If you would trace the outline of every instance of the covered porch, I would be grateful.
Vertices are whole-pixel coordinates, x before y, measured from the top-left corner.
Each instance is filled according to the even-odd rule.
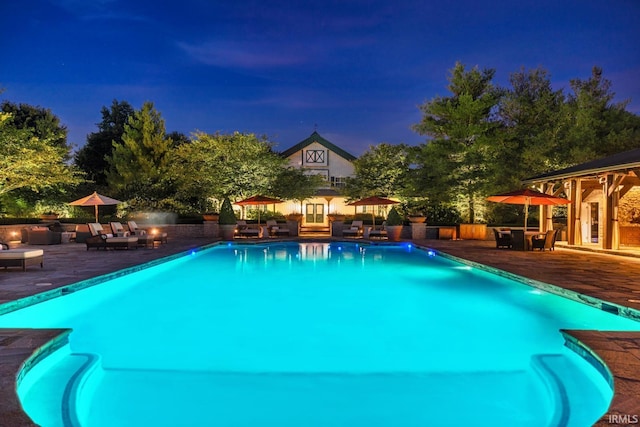
[[[536,176],[523,181],[524,184],[536,186],[540,192],[557,195],[564,193],[571,203],[567,208],[567,223],[566,238],[568,246],[579,246],[585,248],[635,252],[640,251],[640,148],[571,167]],[[545,231],[553,227],[552,207],[540,206],[540,230]]]

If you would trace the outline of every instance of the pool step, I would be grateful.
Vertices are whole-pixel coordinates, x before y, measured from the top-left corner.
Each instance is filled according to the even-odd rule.
[[[604,379],[597,377],[600,373],[585,371],[584,367],[579,366],[580,361],[563,354],[541,354],[532,356],[532,367],[546,387],[549,394],[550,403],[553,407],[552,417],[548,425],[562,427],[573,427],[589,425],[593,425],[607,409],[611,395],[606,388],[601,388],[605,384]]]
[[[76,427],[82,424],[80,419],[83,415],[76,412],[76,408],[81,407],[76,397],[81,395],[83,400],[91,397],[90,389],[86,385],[92,373],[99,365],[97,356],[89,354],[69,354],[53,363],[41,372],[31,372],[27,375],[38,375],[21,397],[24,408],[28,415],[39,425],[47,426]]]

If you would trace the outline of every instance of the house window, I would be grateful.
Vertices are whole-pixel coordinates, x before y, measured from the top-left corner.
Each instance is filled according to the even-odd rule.
[[[305,155],[305,163],[310,164],[325,164],[325,151],[323,150],[306,150]]]
[[[346,186],[346,178],[344,177],[337,177],[331,176],[331,187],[340,188],[342,188]]]

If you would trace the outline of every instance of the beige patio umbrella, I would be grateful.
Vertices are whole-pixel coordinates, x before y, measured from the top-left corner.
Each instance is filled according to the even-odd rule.
[[[116,205],[123,202],[106,196],[101,195],[94,191],[94,193],[90,195],[75,201],[69,203],[69,205],[78,206],[94,206],[95,210],[95,220],[97,224],[99,222],[98,211],[100,205]]]

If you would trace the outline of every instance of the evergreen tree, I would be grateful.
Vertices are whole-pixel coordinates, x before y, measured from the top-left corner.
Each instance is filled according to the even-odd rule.
[[[566,141],[560,148],[559,154],[563,162],[568,165],[579,163],[613,154],[640,146],[640,119],[625,110],[628,102],[612,103],[615,96],[611,89],[611,82],[603,77],[603,70],[598,67],[594,67],[590,78],[586,80],[573,79],[569,82],[572,90],[568,97],[567,108],[567,116],[569,120],[569,131]]]
[[[88,179],[94,182],[96,187],[104,189],[107,185],[107,180],[106,175],[109,165],[107,158],[111,156],[114,145],[122,145],[122,136],[130,117],[134,115],[134,110],[128,102],[113,100],[111,108],[103,107],[101,111],[102,117],[102,121],[97,124],[98,131],[87,136],[87,142],[76,154],[75,159],[75,163],[86,175]]]
[[[140,111],[136,111],[125,126],[121,144],[114,141],[112,155],[107,157],[109,165],[109,169],[107,173],[107,181],[109,185],[120,197],[131,199],[137,196],[142,197],[146,200],[147,207],[161,207],[156,204],[171,194],[171,190],[167,175],[170,163],[173,143],[165,134],[165,124],[159,112],[154,109],[153,103],[147,101]]]
[[[476,222],[476,205],[485,194],[490,177],[487,168],[491,144],[498,124],[492,119],[492,114],[500,98],[500,91],[491,84],[496,70],[490,69],[480,70],[476,67],[467,71],[462,63],[457,63],[450,73],[448,90],[452,93],[450,97],[437,97],[422,105],[423,120],[413,128],[420,134],[432,138],[420,148],[425,152],[415,158],[430,163],[418,164],[413,174],[415,182],[420,183],[429,182],[432,187],[420,189],[427,194],[434,195],[435,191],[455,194],[464,205],[469,222]],[[431,168],[435,165],[436,174]]]

